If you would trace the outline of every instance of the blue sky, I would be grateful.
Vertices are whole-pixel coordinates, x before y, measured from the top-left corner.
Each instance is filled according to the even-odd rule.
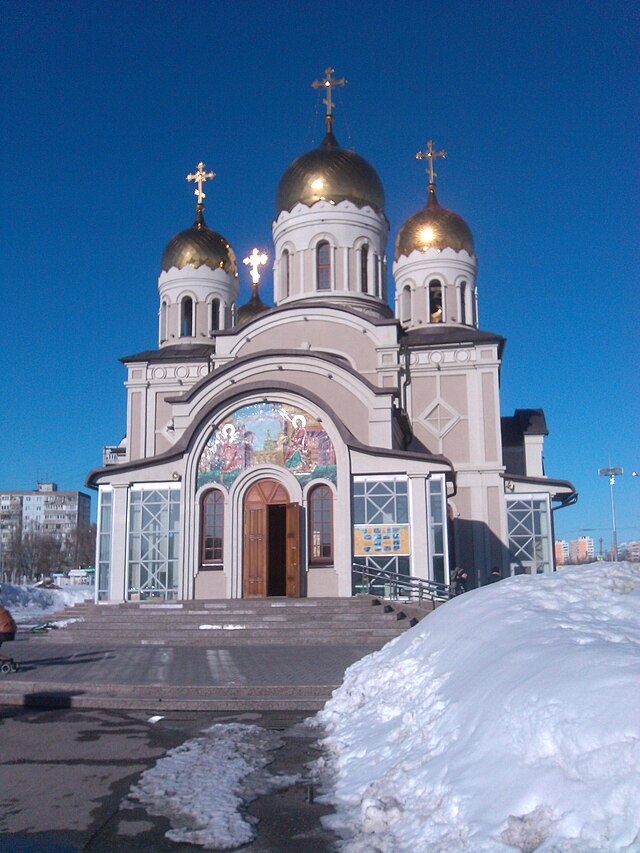
[[[425,167],[413,157],[429,137],[449,154],[437,167],[439,202],[464,216],[473,231],[479,264],[480,327],[507,337],[502,374],[502,414],[511,414],[516,407],[544,407],[550,432],[544,453],[548,476],[572,480],[580,494],[578,506],[556,513],[557,536],[609,536],[611,522],[609,484],[596,473],[610,459],[626,471],[615,486],[619,539],[640,538],[640,479],[629,475],[640,467],[638,384],[638,80],[639,13],[634,3],[554,2],[347,3],[187,2],[5,2],[0,21],[3,121],[0,211],[3,309],[0,319],[3,348],[0,489],[34,488],[37,479],[53,479],[62,488],[83,488],[87,472],[101,463],[101,446],[119,442],[125,427],[124,369],[116,359],[157,345],[157,277],[164,244],[193,221],[193,187],[183,179],[201,159],[218,174],[206,197],[206,222],[228,239],[241,259],[256,245],[270,252],[274,196],[280,176],[291,161],[321,140],[323,106],[310,85],[330,63],[350,84],[336,93],[336,133],[342,145],[354,148],[375,166],[385,187],[392,242],[402,222],[425,203]],[[268,297],[272,276],[265,274],[261,293]],[[246,299],[251,285],[245,273],[241,289]]]

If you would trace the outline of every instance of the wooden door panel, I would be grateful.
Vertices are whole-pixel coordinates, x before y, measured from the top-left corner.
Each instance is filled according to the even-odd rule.
[[[265,504],[247,504],[244,511],[243,597],[265,597],[267,593],[267,509]]]
[[[289,597],[300,597],[300,592],[299,521],[299,514],[300,508],[297,503],[288,503],[286,509],[286,595]]]

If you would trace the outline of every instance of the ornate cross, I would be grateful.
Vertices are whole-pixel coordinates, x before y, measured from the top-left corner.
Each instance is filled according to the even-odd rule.
[[[205,166],[202,161],[198,163],[196,174],[189,174],[185,177],[187,181],[195,181],[197,185],[196,190],[195,188],[194,193],[198,198],[198,204],[202,205],[203,200],[206,196],[202,189],[202,184],[207,180],[212,180],[215,176],[215,172],[210,172],[206,173],[204,170]]]
[[[327,108],[325,120],[327,127],[330,131],[333,120],[332,109],[335,105],[332,100],[331,91],[333,87],[344,87],[347,81],[344,77],[337,79],[331,76],[335,70],[329,66],[324,70],[325,79],[317,80],[313,81],[311,85],[313,89],[323,88],[327,89],[326,96],[323,101]]]
[[[246,257],[243,261],[243,263],[251,267],[250,273],[253,284],[258,285],[260,278],[259,267],[267,263],[268,257],[266,253],[260,253],[258,249],[254,248],[250,256]]]
[[[428,159],[428,167],[427,171],[429,175],[429,183],[434,185],[434,180],[437,175],[433,167],[433,160],[439,158],[446,159],[446,153],[444,150],[438,151],[433,151],[433,141],[429,140],[426,144],[426,150],[422,152],[418,152],[416,155],[416,159]]]

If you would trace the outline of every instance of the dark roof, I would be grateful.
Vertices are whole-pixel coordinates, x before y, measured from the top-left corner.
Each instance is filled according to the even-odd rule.
[[[183,360],[188,361],[199,359],[205,360],[215,353],[215,344],[172,344],[156,350],[149,350],[128,356],[123,357],[119,359],[122,363],[139,362],[170,362]]]
[[[461,343],[484,344],[498,343],[501,355],[506,342],[505,338],[494,333],[484,331],[468,326],[452,326],[445,324],[430,324],[423,328],[410,330],[405,333],[404,338],[410,346],[415,345],[421,345],[442,346]]]
[[[543,409],[516,409],[513,416],[506,416],[501,418],[501,424],[502,440],[503,446],[516,446],[523,444],[523,436],[528,435],[548,435],[548,430]]]

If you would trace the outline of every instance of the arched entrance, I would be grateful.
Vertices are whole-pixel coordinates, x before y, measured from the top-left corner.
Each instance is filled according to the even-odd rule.
[[[286,488],[275,480],[265,478],[250,487],[244,498],[243,571],[243,597],[287,596],[300,597],[299,520],[300,505],[291,502]]]

